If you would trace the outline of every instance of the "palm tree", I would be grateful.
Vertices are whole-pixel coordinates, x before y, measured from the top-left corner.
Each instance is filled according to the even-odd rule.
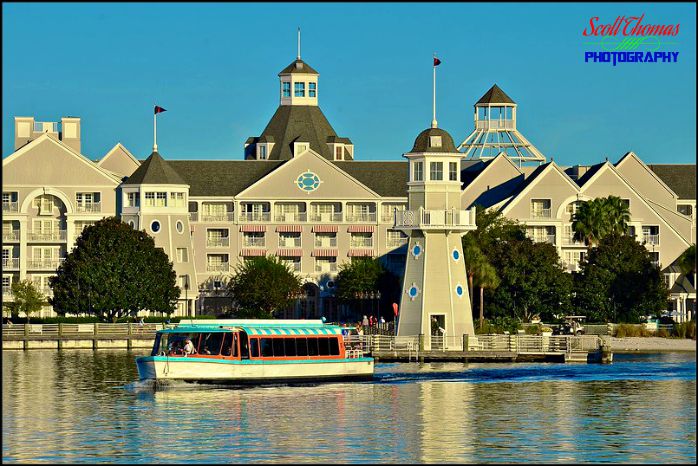
[[[677,264],[681,269],[682,273],[688,276],[696,272],[696,248],[695,243],[686,249],[679,257],[677,260]]]
[[[476,265],[475,272],[475,280],[480,290],[479,317],[479,327],[482,328],[484,323],[484,289],[489,288],[493,289],[499,286],[500,280],[494,267],[487,261],[483,260]]]
[[[628,203],[617,196],[611,196],[601,199],[608,218],[610,229],[609,233],[615,233],[621,235],[626,234],[628,230],[628,224],[630,221],[630,213]]]
[[[475,236],[471,233],[464,236],[462,240],[463,252],[463,256],[466,268],[466,273],[468,277],[468,282],[471,305],[471,310],[473,303],[473,284],[476,272],[480,264],[484,261],[487,261],[485,257],[477,243]]]
[[[573,217],[572,228],[574,231],[574,240],[583,241],[588,245],[592,246],[598,243],[607,233],[610,230],[609,217],[603,203],[602,199],[597,198],[589,201],[585,201],[581,203]]]

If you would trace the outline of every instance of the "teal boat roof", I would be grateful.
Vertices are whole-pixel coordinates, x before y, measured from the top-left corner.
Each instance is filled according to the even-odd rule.
[[[249,335],[334,335],[341,334],[343,327],[335,325],[325,324],[320,320],[274,320],[228,319],[226,320],[191,320],[183,321],[175,328],[160,330],[161,333],[169,334],[190,333],[211,333],[237,331],[243,330]]]

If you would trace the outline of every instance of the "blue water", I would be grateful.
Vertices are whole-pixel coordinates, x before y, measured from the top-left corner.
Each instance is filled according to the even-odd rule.
[[[239,389],[178,384],[163,390],[153,390],[151,384],[138,382],[134,358],[141,353],[121,351],[34,351],[3,351],[3,463],[149,463],[160,462],[215,463],[284,462],[363,463],[572,462],[693,463],[696,459],[696,376],[695,353],[671,353],[632,355],[615,354],[613,364],[406,363],[377,365],[373,382],[263,387]]]

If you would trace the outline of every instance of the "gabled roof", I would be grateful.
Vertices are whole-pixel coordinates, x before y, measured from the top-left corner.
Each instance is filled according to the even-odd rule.
[[[404,161],[385,162],[373,161],[352,161],[350,162],[333,162],[333,164],[367,187],[381,196],[386,197],[407,197],[408,162]]]
[[[274,141],[274,145],[268,157],[269,160],[288,160],[293,158],[293,142],[309,142],[310,148],[324,157],[331,160],[333,157],[326,143],[336,141],[337,135],[327,119],[318,106],[283,105],[279,106],[259,138],[253,138],[251,142],[265,141]]]
[[[254,160],[242,161],[178,160],[168,162],[172,168],[177,171],[190,187],[190,196],[235,196],[286,162],[287,161],[258,161]]]
[[[672,287],[670,291],[671,294],[681,294],[685,293],[690,294],[695,294],[696,290],[694,286],[684,274],[681,274],[677,279]]]
[[[680,199],[696,199],[696,164],[648,164],[647,166],[673,191],[677,194]]]
[[[300,73],[307,74],[313,74],[318,75],[320,74],[301,59],[296,59],[296,60],[283,69],[278,75],[280,76],[286,74]]]
[[[133,173],[123,183],[128,185],[139,184],[156,184],[183,185],[187,184],[181,176],[162,158],[158,152],[153,152]]]
[[[603,162],[590,166],[588,169],[583,175],[575,180],[577,185],[581,187],[604,166],[608,162]]]
[[[477,104],[491,104],[502,103],[515,104],[515,102],[500,88],[495,84],[475,103]]]

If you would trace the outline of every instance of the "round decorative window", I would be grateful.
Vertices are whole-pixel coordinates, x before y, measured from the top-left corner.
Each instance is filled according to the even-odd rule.
[[[330,288],[334,288],[335,284],[335,282],[331,280],[327,282],[327,287]]]
[[[153,233],[157,233],[160,231],[161,227],[160,222],[156,220],[153,220],[150,226]]]
[[[411,252],[415,258],[416,259],[422,252],[423,251],[421,245],[419,244],[415,244],[412,248]]]
[[[419,293],[419,289],[415,283],[413,283],[409,289],[408,288],[407,293],[411,300],[413,300],[417,297]]]
[[[460,254],[458,250],[456,249],[455,248],[452,252],[452,256],[454,261],[458,261],[460,258]]]
[[[456,294],[460,297],[462,297],[464,291],[463,287],[459,284],[458,284],[455,289]]]
[[[178,233],[182,234],[183,232],[183,225],[182,221],[177,221],[176,226],[176,230],[177,228]]]
[[[322,181],[320,179],[317,175],[310,171],[306,171],[308,172],[303,173],[297,178],[296,183],[297,187],[303,191],[309,193],[314,191],[318,188]]]

